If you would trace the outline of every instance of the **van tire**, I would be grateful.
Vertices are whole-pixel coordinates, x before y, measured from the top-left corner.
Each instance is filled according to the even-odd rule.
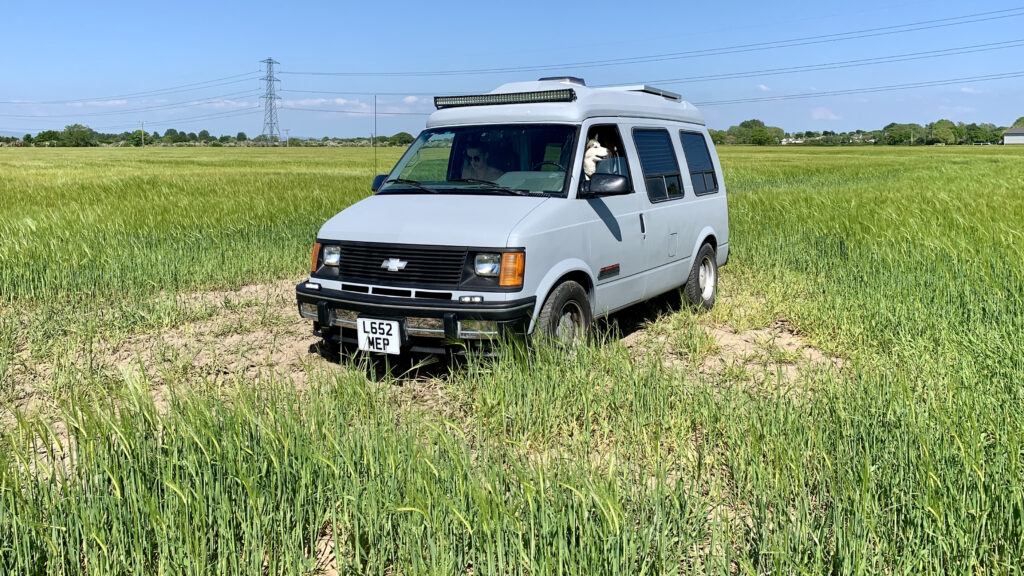
[[[686,302],[692,307],[702,311],[711,310],[714,305],[717,292],[718,274],[717,256],[715,248],[710,243],[704,243],[698,251],[683,291]]]
[[[587,291],[578,282],[566,280],[555,287],[549,294],[539,314],[535,328],[536,335],[570,346],[586,342],[592,330],[593,319]]]

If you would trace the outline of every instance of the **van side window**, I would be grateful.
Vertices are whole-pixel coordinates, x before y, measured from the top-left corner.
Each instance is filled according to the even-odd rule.
[[[683,198],[684,192],[680,175],[680,171],[674,149],[668,131],[663,129],[634,129],[633,136],[644,174],[649,197],[652,202],[658,202]]]
[[[718,191],[718,185],[717,180],[707,144],[703,135],[699,133],[680,131],[680,137],[686,161],[689,168],[692,185],[696,195],[710,194]]]
[[[594,173],[620,175],[630,178],[630,174],[626,155],[618,127],[614,125],[594,125],[588,131],[586,143],[588,148],[594,144],[606,150],[596,162]]]

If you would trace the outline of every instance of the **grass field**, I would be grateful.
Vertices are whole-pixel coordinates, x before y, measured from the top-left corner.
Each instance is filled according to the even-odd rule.
[[[727,148],[720,149],[729,195],[733,250],[714,312],[698,316],[665,302],[616,318],[602,342],[571,355],[545,350],[406,372],[324,360],[314,351],[300,355],[285,372],[277,361],[240,363],[292,337],[301,350],[315,342],[288,303],[258,296],[302,279],[315,230],[330,215],[366,194],[374,169],[369,149],[0,150],[0,574],[299,574],[318,573],[427,574],[948,573],[1021,574],[1024,564],[1024,150],[1008,148]],[[253,350],[226,352],[210,342],[241,339]],[[400,151],[378,151],[386,169]],[[208,337],[190,356],[181,347]],[[757,344],[734,354],[733,340]]]

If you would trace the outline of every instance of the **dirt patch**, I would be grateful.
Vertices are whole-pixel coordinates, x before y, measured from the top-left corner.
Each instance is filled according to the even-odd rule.
[[[713,325],[700,318],[678,329],[654,328],[647,330],[639,330],[621,339],[633,357],[638,359],[658,355],[667,369],[691,372],[705,380],[720,381],[739,381],[761,385],[772,384],[791,386],[821,371],[841,371],[846,366],[843,359],[828,355],[809,344],[806,338],[787,319],[779,318],[766,328],[737,331],[726,325]]]
[[[59,360],[60,364],[44,363],[23,367],[14,374],[15,397],[13,406],[26,413],[45,411],[53,406],[49,391],[58,373],[72,374],[72,380],[104,381],[142,375],[152,388],[151,392],[158,406],[166,404],[168,386],[183,385],[193,388],[217,388],[226,384],[243,381],[256,384],[265,379],[287,380],[301,388],[307,385],[311,372],[318,370],[339,370],[340,366],[325,359],[319,348],[321,342],[311,334],[311,323],[297,315],[293,280],[284,280],[269,284],[247,286],[237,290],[208,292],[181,296],[177,299],[179,305],[201,312],[206,319],[159,331],[134,335],[118,342],[96,342]]]

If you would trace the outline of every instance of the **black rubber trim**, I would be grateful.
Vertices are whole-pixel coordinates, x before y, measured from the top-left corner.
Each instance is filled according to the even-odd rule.
[[[306,281],[296,285],[297,300],[299,304],[306,302],[316,304],[326,302],[333,307],[365,314],[387,317],[401,317],[406,316],[436,318],[445,318],[445,314],[452,313],[459,319],[504,321],[515,320],[532,314],[536,303],[536,296],[506,302],[476,303],[471,304],[452,301],[443,302],[435,299],[385,297],[366,294],[350,293],[326,289],[313,290],[305,287]]]

